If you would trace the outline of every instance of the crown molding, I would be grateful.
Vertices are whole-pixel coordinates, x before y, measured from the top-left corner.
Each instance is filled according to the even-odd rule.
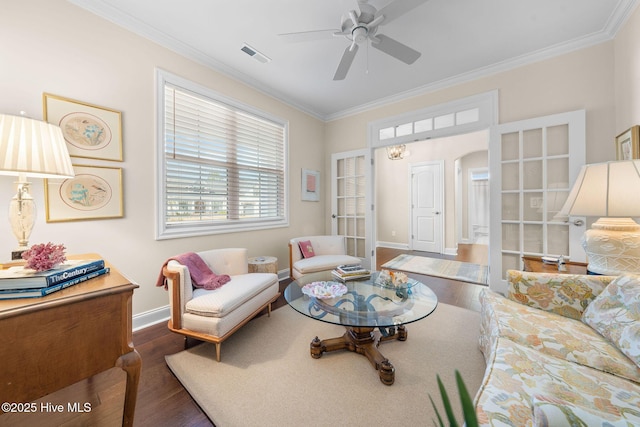
[[[97,2],[88,2],[84,0],[67,0],[71,3],[94,14],[153,42],[178,54],[203,65],[229,78],[247,85],[256,90],[266,95],[325,122],[325,117],[307,106],[285,96],[251,77],[200,51],[135,18],[108,4],[101,0]]]
[[[589,47],[612,40],[638,5],[640,0],[620,0],[601,31],[495,64],[450,77],[407,91],[402,92],[351,108],[329,114],[323,114],[308,106],[294,100],[249,76],[154,28],[110,5],[101,0],[97,3],[83,0],[67,0],[76,5],[170,50],[216,71],[231,79],[238,81],[268,96],[322,121],[327,122],[345,118],[387,105],[507,71]]]

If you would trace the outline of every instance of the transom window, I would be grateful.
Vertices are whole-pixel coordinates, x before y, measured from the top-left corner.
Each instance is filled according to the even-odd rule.
[[[382,147],[392,145],[403,144],[433,138],[437,138],[481,130],[491,126],[498,93],[494,91],[469,97],[448,103],[406,113],[369,123],[369,138],[373,147]]]
[[[160,193],[158,238],[166,238],[287,226],[286,169],[286,146],[287,124],[283,122],[173,75],[159,71],[159,144],[158,156]]]

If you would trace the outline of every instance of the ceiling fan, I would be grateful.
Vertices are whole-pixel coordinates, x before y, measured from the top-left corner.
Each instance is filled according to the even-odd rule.
[[[334,76],[332,80],[344,80],[360,46],[370,40],[371,46],[409,65],[414,63],[421,55],[421,53],[383,34],[378,34],[378,26],[387,24],[429,0],[394,0],[379,10],[364,0],[357,0],[358,10],[350,10],[347,15],[342,17],[341,29],[321,30],[279,34],[292,41],[307,41],[328,36],[343,36],[350,42],[343,54]]]

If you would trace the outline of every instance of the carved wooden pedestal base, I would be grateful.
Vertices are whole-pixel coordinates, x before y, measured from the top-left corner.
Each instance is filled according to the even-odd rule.
[[[384,357],[378,349],[380,342],[391,340],[405,341],[407,338],[407,331],[404,325],[401,325],[396,328],[381,328],[361,327],[347,327],[347,330],[343,336],[324,340],[315,337],[310,344],[310,352],[312,357],[316,359],[320,358],[324,352],[329,352],[339,350],[346,350],[358,353],[367,357],[375,369],[379,372],[380,380],[384,385],[393,385],[395,377],[395,369],[389,360]]]

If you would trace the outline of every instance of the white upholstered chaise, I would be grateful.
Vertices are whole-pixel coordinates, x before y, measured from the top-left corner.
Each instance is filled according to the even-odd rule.
[[[215,290],[193,289],[189,269],[175,260],[170,260],[163,269],[163,274],[166,278],[169,289],[171,317],[167,325],[171,331],[200,340],[214,343],[216,347],[216,360],[221,361],[220,351],[221,343],[254,317],[267,308],[270,316],[271,305],[280,295],[277,275],[272,273],[248,273],[247,248],[228,248],[203,251],[197,253],[215,274],[228,274],[232,280]]]

